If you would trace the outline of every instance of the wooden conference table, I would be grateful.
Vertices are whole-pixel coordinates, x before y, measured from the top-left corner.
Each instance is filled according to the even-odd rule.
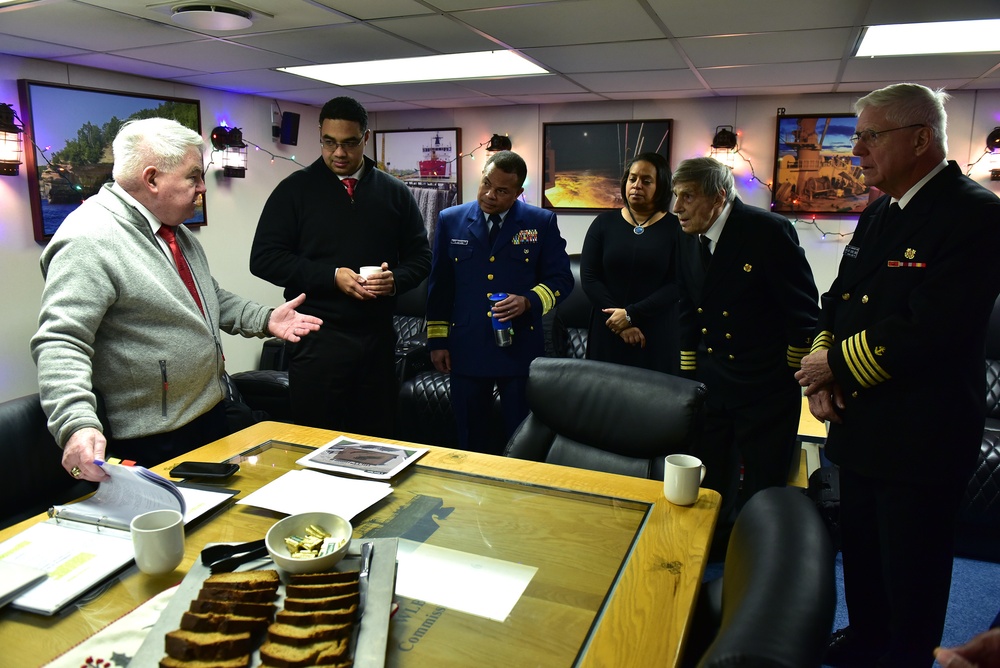
[[[680,660],[719,508],[719,494],[703,489],[695,506],[675,507],[663,498],[661,482],[423,445],[430,451],[392,480],[394,493],[354,519],[355,537],[404,537],[430,545],[532,566],[538,569],[507,619],[502,623],[396,595],[400,610],[391,623],[386,666],[571,666],[675,666]],[[208,542],[244,542],[262,537],[281,514],[245,505],[229,505],[187,532],[186,557],[176,573],[148,577],[130,566],[97,595],[90,594],[53,618],[6,608],[0,611],[0,639],[5,665],[43,665],[160,592],[179,582]],[[239,462],[240,472],[220,485],[241,490],[240,499],[293,467],[303,454],[334,439],[335,432],[266,421],[187,454],[183,459]],[[40,516],[0,532],[1,541],[39,520]],[[153,469],[163,475],[181,461],[180,457]]]

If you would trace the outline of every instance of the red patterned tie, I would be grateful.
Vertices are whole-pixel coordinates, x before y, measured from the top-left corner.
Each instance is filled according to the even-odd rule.
[[[176,235],[174,229],[166,225],[161,225],[157,233],[167,242],[172,254],[179,274],[181,279],[187,288],[203,315],[204,315],[204,310],[196,288],[191,270],[176,241]]]
[[[343,178],[342,181],[346,189],[349,196],[353,199],[354,190],[357,183],[359,179],[353,178]]]

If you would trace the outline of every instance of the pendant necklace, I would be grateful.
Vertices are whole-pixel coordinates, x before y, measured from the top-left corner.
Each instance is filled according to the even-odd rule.
[[[637,222],[629,206],[625,206],[633,225],[633,233],[638,236],[644,234],[646,224],[659,212],[655,211],[646,218],[641,224]]]

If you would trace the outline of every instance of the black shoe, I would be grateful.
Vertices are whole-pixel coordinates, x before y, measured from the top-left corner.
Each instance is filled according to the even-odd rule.
[[[857,636],[848,626],[833,633],[829,638],[823,664],[839,668],[875,668],[879,659],[886,647],[865,641]]]

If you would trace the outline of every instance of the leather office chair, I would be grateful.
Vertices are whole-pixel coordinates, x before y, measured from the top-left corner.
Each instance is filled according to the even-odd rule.
[[[509,441],[505,452],[506,456],[621,474],[662,480],[665,455],[691,451],[700,431],[701,411],[706,393],[706,387],[698,382],[653,371],[583,359],[538,358],[532,362],[529,372],[527,397],[531,412]]]
[[[48,430],[38,394],[32,394],[0,403],[0,449],[4,463],[0,477],[0,507],[3,511],[0,529],[9,526],[45,511],[53,505],[67,503],[96,489],[96,483],[75,480],[68,475],[61,465],[62,453]]]
[[[820,666],[833,621],[836,605],[835,552],[827,530],[812,502],[796,488],[774,488],[764,489],[749,500],[737,519],[728,546],[722,578],[703,584],[685,653],[684,666],[697,664],[698,668],[746,667],[771,668],[807,668]],[[700,648],[711,643],[703,653]]]
[[[551,333],[554,356],[582,359],[586,357],[588,336],[593,307],[582,287],[580,272],[580,254],[569,255],[575,288],[555,309]]]
[[[395,354],[395,363],[398,380],[402,382],[421,372],[432,369],[429,350],[427,346],[426,329],[427,278],[423,280],[418,286],[398,296],[393,318],[393,325],[398,337]]]

